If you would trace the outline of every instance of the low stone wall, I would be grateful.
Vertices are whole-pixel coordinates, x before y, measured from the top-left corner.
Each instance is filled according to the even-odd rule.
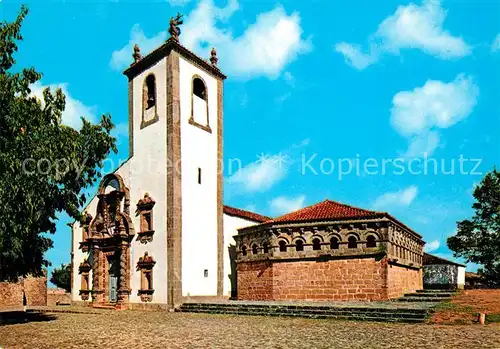
[[[245,300],[328,300],[332,301],[341,300],[384,300],[388,298],[387,287],[387,260],[383,259],[379,261],[372,257],[336,260],[276,261],[239,262],[237,267],[238,287],[238,299]]]
[[[59,304],[71,304],[71,294],[62,289],[48,289],[47,292],[47,305],[50,306],[55,306]]]
[[[25,293],[27,306],[43,306],[47,305],[47,281],[46,277],[35,278],[33,277],[28,277],[21,279],[16,283],[4,282],[0,282],[0,308],[5,307],[12,307],[23,306],[23,291]]]

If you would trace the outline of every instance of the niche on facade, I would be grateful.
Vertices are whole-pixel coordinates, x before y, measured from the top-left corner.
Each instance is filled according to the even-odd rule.
[[[144,197],[137,203],[137,208],[136,213],[140,218],[140,231],[136,234],[138,234],[137,240],[143,243],[153,242],[154,229],[153,224],[153,208],[155,204],[154,198],[150,197],[148,193],[145,193]]]
[[[91,267],[91,265],[87,259],[86,259],[80,264],[79,269],[79,273],[81,276],[81,285],[80,289],[79,294],[81,297],[81,299],[85,301],[89,299],[90,291],[91,293],[90,287],[89,274]]]
[[[80,224],[82,232],[82,239],[80,243],[80,247],[79,248],[84,252],[88,252],[89,248],[89,244],[88,240],[90,236],[90,229],[89,227],[91,222],[93,218],[92,215],[85,211],[80,221]]]
[[[145,252],[144,256],[139,258],[139,260],[137,264],[137,268],[140,272],[141,284],[141,289],[137,292],[143,302],[151,302],[153,295],[154,291],[153,284],[153,268],[156,263],[152,256],[148,256],[148,252]]]

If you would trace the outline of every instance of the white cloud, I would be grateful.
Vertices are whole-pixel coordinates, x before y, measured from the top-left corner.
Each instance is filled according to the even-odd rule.
[[[472,78],[459,74],[456,79],[448,83],[429,79],[422,87],[418,87],[410,91],[400,91],[393,98],[393,106],[391,110],[391,123],[397,132],[409,139],[410,145],[407,152],[407,156],[416,156],[426,152],[430,155],[439,144],[439,134],[436,130],[448,128],[469,116],[477,102],[477,98],[479,94],[479,89]]]
[[[336,50],[344,55],[347,63],[360,70],[376,62],[384,54],[399,54],[402,49],[418,49],[430,55],[443,59],[459,58],[470,54],[471,48],[461,37],[453,36],[442,27],[447,14],[441,6],[441,2],[434,0],[424,0],[420,6],[412,3],[405,6],[399,6],[394,14],[384,19],[380,24],[376,32],[369,37],[369,49],[368,53],[363,53],[359,45],[344,43],[340,43],[335,46]]]
[[[120,70],[125,68],[133,62],[132,54],[134,45],[137,44],[140,48],[143,56],[149,53],[158,47],[162,45],[167,38],[167,32],[163,31],[150,38],[147,37],[141,28],[139,24],[135,24],[131,29],[129,42],[119,50],[113,52],[110,62],[111,67],[116,70]]]
[[[440,247],[440,242],[437,240],[433,240],[425,245],[424,250],[426,252],[432,252],[436,250]]]
[[[94,123],[97,122],[97,118],[95,114],[97,108],[93,106],[87,106],[82,102],[72,97],[68,91],[68,83],[61,83],[45,85],[38,81],[30,86],[33,95],[43,102],[43,90],[48,87],[53,94],[56,89],[61,89],[65,96],[65,109],[62,116],[61,123],[76,129],[80,129],[82,125],[81,118],[83,116],[89,121]]]
[[[340,53],[344,55],[346,63],[352,66],[357,69],[362,70],[369,66],[377,61],[378,57],[374,52],[370,53],[363,53],[359,45],[342,42],[335,45],[335,50]]]
[[[305,197],[306,196],[302,195],[301,196],[290,198],[282,196],[274,198],[270,203],[270,209],[274,215],[280,215],[292,212],[304,207]]]
[[[424,154],[431,155],[439,145],[440,140],[440,136],[439,132],[434,131],[430,131],[425,133],[419,134],[409,137],[409,144],[407,149],[404,155],[405,158],[413,158],[420,157]]]
[[[305,147],[309,144],[310,139],[305,139],[296,144],[291,145],[288,149],[273,155],[266,155],[262,154],[258,156],[258,160],[240,168],[233,174],[230,173],[228,178],[225,179],[225,193],[229,193],[229,195],[235,195],[256,192],[262,192],[266,191],[285,178],[288,174],[292,165],[294,164],[298,149]]]
[[[491,48],[492,52],[496,52],[500,50],[500,34],[498,34],[495,39],[493,43],[492,44]]]
[[[181,43],[203,56],[208,51],[206,47],[216,46],[222,69],[232,76],[246,78],[257,76],[265,76],[271,78],[277,78],[287,64],[296,59],[298,55],[309,51],[310,43],[302,39],[302,29],[300,25],[300,17],[298,13],[287,14],[283,7],[278,6],[272,11],[258,15],[255,23],[249,25],[241,36],[234,37],[229,29],[224,29],[218,24],[227,20],[240,8],[237,0],[230,0],[226,8],[217,8],[212,1],[201,1],[197,8],[190,13],[185,23],[181,37]]]
[[[240,169],[226,180],[230,191],[241,192],[262,192],[267,190],[286,176],[288,168],[287,164],[280,160],[280,156],[276,155],[260,159]]]
[[[300,55],[311,50],[310,40],[303,40],[299,13],[295,12],[288,15],[282,6],[278,6],[271,11],[258,15],[255,22],[247,27],[245,31],[238,37],[234,37],[227,22],[239,8],[238,0],[229,0],[226,7],[219,8],[210,0],[201,0],[198,5],[186,18],[181,28],[180,40],[182,44],[202,57],[208,58],[210,47],[216,47],[221,69],[230,76],[247,79],[259,76],[263,76],[273,79],[278,77],[287,65]],[[132,50],[135,43],[139,44],[142,53],[147,53],[163,42],[167,37],[166,32],[162,32],[151,38],[147,38],[137,24],[132,30],[130,42],[120,50],[114,52],[110,64],[117,69],[125,67],[132,62]]]
[[[402,206],[407,207],[411,204],[416,197],[418,193],[418,188],[413,185],[406,188],[396,192],[389,192],[382,195],[377,198],[373,204],[373,208],[379,210],[383,209],[386,210],[396,207]]]

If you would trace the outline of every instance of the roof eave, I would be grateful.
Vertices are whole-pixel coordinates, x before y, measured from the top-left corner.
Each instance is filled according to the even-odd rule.
[[[156,63],[164,57],[168,56],[172,49],[174,50],[190,61],[209,73],[223,80],[224,80],[228,77],[222,73],[219,68],[206,62],[201,58],[183,46],[177,41],[171,38],[169,38],[165,43],[138,61],[131,64],[128,68],[123,71],[123,74],[127,76],[130,81],[133,78],[138,75],[146,69]]]

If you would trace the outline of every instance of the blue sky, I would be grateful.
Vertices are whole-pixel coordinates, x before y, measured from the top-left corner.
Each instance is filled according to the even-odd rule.
[[[27,1],[30,11],[22,30],[24,38],[17,56],[19,66],[35,66],[43,75],[42,81],[32,88],[36,95],[46,86],[63,88],[69,104],[62,121],[77,128],[80,114],[95,121],[101,113],[111,113],[117,128],[119,154],[111,158],[115,164],[127,158],[127,81],[121,72],[132,60],[132,45],[138,42],[144,55],[167,39],[168,19],[179,11],[186,15],[180,39],[184,45],[208,59],[210,46],[217,47],[220,68],[227,74],[224,101],[226,204],[274,216],[329,198],[364,208],[390,212],[425,237],[428,251],[446,258],[453,257],[446,246],[446,237],[454,233],[457,221],[471,216],[472,190],[486,172],[500,163],[500,108],[498,103],[500,70],[500,1],[382,1],[218,1],[172,0],[168,1],[53,2]],[[69,261],[70,235],[67,216],[62,215],[48,257],[56,265]],[[0,0],[0,19],[14,20],[20,2]],[[437,161],[437,174],[432,169],[423,175],[425,155]],[[238,172],[229,172],[228,163],[238,158],[242,166]],[[380,166],[384,158],[386,162],[385,174]],[[466,159],[460,172],[459,158]],[[454,164],[454,174],[447,174]],[[110,162],[105,171],[113,170]],[[346,174],[349,164],[354,168]],[[401,166],[391,165],[397,160]]]

